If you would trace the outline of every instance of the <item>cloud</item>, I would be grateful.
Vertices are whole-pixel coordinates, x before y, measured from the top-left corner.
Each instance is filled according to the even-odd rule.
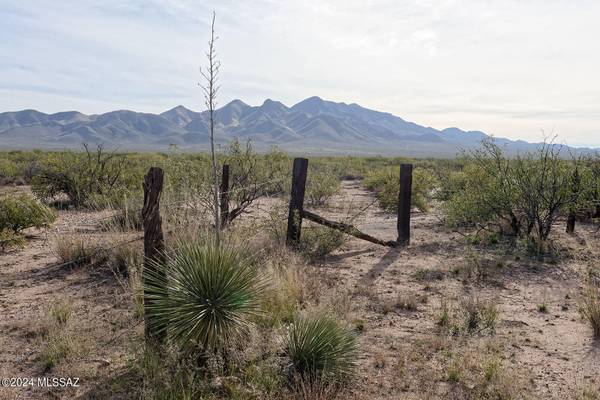
[[[537,140],[540,130],[552,126],[569,141],[599,145],[597,131],[600,115],[600,80],[595,78],[600,65],[600,53],[594,51],[599,34],[600,3],[589,0],[566,2],[560,1],[394,0],[281,1],[189,0],[67,0],[59,2],[6,0],[0,4],[0,52],[9,56],[0,59],[0,110],[39,108],[49,112],[75,108],[87,113],[122,108],[156,112],[181,104],[198,109],[204,102],[196,84],[200,78],[197,67],[204,62],[211,10],[217,11],[218,49],[222,64],[221,105],[236,97],[256,105],[268,97],[292,104],[311,95],[377,108],[416,122],[441,128],[451,126],[481,130],[500,136]]]

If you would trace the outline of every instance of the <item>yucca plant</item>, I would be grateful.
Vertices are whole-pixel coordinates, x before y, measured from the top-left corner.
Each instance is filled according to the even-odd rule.
[[[238,249],[225,245],[218,246],[195,241],[179,243],[174,253],[166,255],[165,265],[157,265],[145,273],[144,283],[147,295],[146,310],[151,330],[158,333],[166,332],[171,339],[186,351],[212,352],[224,347],[234,337],[244,331],[248,323],[248,317],[257,312],[259,305],[258,298],[264,287],[263,281],[258,272],[247,257]]]
[[[344,381],[352,375],[356,366],[357,348],[356,339],[352,332],[337,321],[327,316],[321,315],[314,317],[306,317],[298,319],[290,328],[286,346],[287,353],[291,360],[294,373],[303,379],[331,383]]]

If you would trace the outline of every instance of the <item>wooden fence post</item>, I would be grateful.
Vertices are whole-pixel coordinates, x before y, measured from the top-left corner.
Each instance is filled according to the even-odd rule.
[[[224,163],[222,170],[222,177],[221,182],[220,193],[221,225],[222,229],[228,223],[229,215],[229,165]]]
[[[161,168],[151,167],[145,176],[143,184],[144,194],[144,202],[142,212],[142,216],[144,231],[144,283],[146,282],[146,276],[149,271],[154,275],[159,276],[165,272],[160,270],[156,266],[164,264],[165,259],[164,248],[164,238],[160,213],[160,198],[163,187],[164,173]],[[164,341],[165,335],[165,331],[157,331],[157,325],[147,311],[145,314],[145,334],[146,338],[158,342]],[[148,305],[152,303],[152,299],[154,292],[144,284],[144,307],[146,311]]]
[[[398,201],[398,211],[397,228],[398,234],[397,243],[400,245],[408,245],[410,242],[410,219],[411,205],[412,183],[412,176],[413,164],[401,164],[400,169],[400,187]]]
[[[303,205],[305,193],[305,187],[307,175],[308,160],[304,158],[295,158],[293,164],[292,181],[287,230],[286,244],[290,246],[297,246],[300,240],[302,219]]]
[[[578,167],[576,166],[572,176],[571,189],[573,196],[573,201],[575,202],[580,198],[579,194],[580,190],[581,180]],[[569,234],[574,234],[576,222],[576,211],[575,207],[572,203],[569,207],[569,214],[568,212],[566,231]]]

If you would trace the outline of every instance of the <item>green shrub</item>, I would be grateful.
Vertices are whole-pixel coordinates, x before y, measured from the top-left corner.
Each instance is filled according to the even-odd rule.
[[[326,205],[333,195],[339,192],[340,188],[340,181],[334,174],[327,171],[323,171],[315,170],[308,173],[305,198],[306,200],[306,205],[312,207],[321,207]]]
[[[504,153],[503,149],[491,140],[484,140],[480,149],[471,152],[464,160],[465,166],[463,171],[454,173],[445,186],[446,196],[449,200],[445,204],[446,222],[452,226],[474,226],[522,237],[536,236],[541,241],[547,240],[555,221],[562,211],[578,209],[584,193],[573,193],[579,185],[573,185],[573,179],[579,175],[573,169],[578,166],[561,158],[561,147],[550,143],[542,143],[536,152],[522,154],[510,160]]]
[[[48,225],[57,219],[57,213],[42,204],[28,194],[22,193],[17,195],[7,195],[0,198],[0,231],[9,230],[14,233],[18,233],[25,229],[32,227],[40,228]]]
[[[150,293],[146,309],[152,331],[165,332],[184,350],[214,351],[227,345],[233,337],[243,332],[247,326],[249,317],[257,312],[260,306],[259,297],[263,290],[264,286],[255,267],[239,250],[224,245],[218,246],[197,241],[189,243],[180,243],[174,253],[167,256],[166,265],[156,265],[157,269],[165,273],[146,271],[144,287]]]
[[[400,187],[399,180],[399,168],[396,166],[391,166],[375,170],[367,175],[364,182],[367,188],[375,192],[377,196],[380,206],[387,211],[392,212],[397,212],[398,202],[398,195]],[[413,207],[425,212],[429,209],[429,204],[435,184],[435,179],[433,175],[430,171],[424,169],[416,168],[413,173],[412,188],[412,197],[411,202]]]
[[[114,196],[119,196],[121,192],[127,185],[126,178],[135,178],[131,171],[127,174],[123,173],[128,169],[130,163],[127,157],[113,153],[106,153],[100,145],[95,152],[90,151],[84,144],[85,153],[66,152],[62,153],[57,153],[45,159],[43,164],[39,165],[39,170],[32,180],[32,189],[37,196],[43,199],[54,199],[58,196],[64,195],[74,207],[99,207],[112,202]],[[135,185],[139,187],[141,180],[135,179]]]
[[[291,360],[294,373],[307,380],[317,380],[331,383],[344,381],[351,377],[355,370],[357,354],[357,340],[350,330],[345,328],[337,321],[327,316],[318,316],[298,319],[290,328],[286,344],[286,351]]]
[[[311,225],[305,224],[302,228],[302,232],[300,240],[300,249],[305,256],[310,259],[316,259],[324,257],[342,246],[346,241],[346,236],[343,232],[319,225]]]
[[[13,178],[17,177],[17,168],[14,162],[4,159],[0,159],[0,177],[9,178]]]

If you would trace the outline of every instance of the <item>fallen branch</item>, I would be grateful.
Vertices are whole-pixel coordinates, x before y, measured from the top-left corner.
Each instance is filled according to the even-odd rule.
[[[341,231],[347,234],[369,242],[384,246],[393,247],[397,246],[397,241],[383,241],[367,234],[362,232],[352,225],[340,222],[332,221],[326,219],[318,215],[308,211],[304,210],[302,212],[302,216],[314,222],[328,227],[337,230]]]

